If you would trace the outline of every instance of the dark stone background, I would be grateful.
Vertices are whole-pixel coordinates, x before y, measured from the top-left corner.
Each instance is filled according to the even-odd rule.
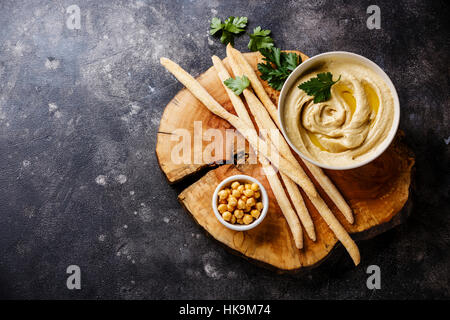
[[[27,1],[1,0],[0,10],[0,296],[4,298],[160,298],[313,299],[450,298],[449,281],[449,183],[449,8],[441,1],[154,1]],[[315,269],[296,275],[282,275],[256,266],[226,251],[203,232],[175,200],[184,185],[170,187],[159,169],[155,155],[156,132],[164,107],[182,86],[159,65],[160,56],[171,57],[195,76],[211,66],[210,55],[225,56],[224,47],[217,39],[208,36],[208,22],[214,15],[224,18],[230,15],[249,16],[249,30],[259,25],[271,29],[277,46],[288,49],[299,49],[311,56],[325,51],[344,50],[359,53],[375,61],[390,75],[399,93],[402,111],[400,128],[406,133],[406,141],[417,156],[412,214],[406,223],[371,240],[359,242],[362,264],[355,268],[342,248],[338,248],[331,259]],[[82,272],[82,290],[72,292],[66,288],[66,267],[72,264],[80,265]],[[382,274],[382,290],[371,291],[366,288],[366,267],[372,264],[380,265]],[[65,26],[67,6],[79,4],[82,18],[80,30],[70,30]],[[372,3],[381,7],[382,30],[368,30],[366,9]],[[249,37],[243,36],[235,41],[238,48],[245,49]]]

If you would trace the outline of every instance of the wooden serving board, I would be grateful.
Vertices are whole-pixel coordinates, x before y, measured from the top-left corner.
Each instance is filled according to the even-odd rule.
[[[304,248],[300,250],[296,249],[290,230],[259,164],[223,164],[207,172],[204,176],[181,192],[178,199],[193,217],[210,235],[236,252],[262,263],[283,270],[295,270],[316,265],[328,255],[336,244],[337,240],[308,198],[304,197],[315,226],[317,240],[313,242],[304,234]],[[401,141],[399,134],[393,143],[379,158],[367,165],[353,170],[339,171],[325,170],[328,175],[338,188],[353,209],[355,220],[353,225],[349,224],[315,181],[315,185],[334,214],[349,233],[371,237],[397,224],[397,217],[408,200],[412,168],[415,162],[412,154]],[[157,157],[162,170],[170,183],[175,183],[192,174],[214,163],[232,159],[236,153],[249,152],[248,146],[241,148],[224,146],[223,157],[212,155],[194,163],[194,156],[199,152],[193,153],[186,163],[175,163],[172,159],[173,148],[178,144],[179,129],[183,129],[194,137],[194,121],[200,121],[203,133],[210,128],[219,129],[221,133],[232,127],[229,123],[214,115],[201,104],[187,89],[182,89],[168,104],[161,119],[156,148]],[[264,221],[254,229],[244,232],[236,232],[225,227],[216,219],[211,206],[211,198],[216,186],[227,177],[239,173],[250,175],[262,182],[268,192],[270,205],[268,213]],[[214,69],[211,68],[197,78],[213,97],[230,112],[235,113],[231,103]],[[244,56],[255,69],[263,57],[258,53],[248,53]],[[267,91],[273,100],[277,101],[279,93],[269,87],[263,82]],[[204,142],[201,148],[202,152],[210,142]],[[308,57],[298,52],[304,61]],[[232,75],[225,58],[224,62]]]

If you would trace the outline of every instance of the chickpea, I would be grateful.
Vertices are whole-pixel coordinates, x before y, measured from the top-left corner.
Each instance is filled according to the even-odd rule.
[[[258,184],[254,183],[251,185],[251,190],[256,192],[257,190],[258,192],[259,188]]]
[[[219,204],[227,204],[227,200],[225,199],[223,200],[219,200]]]
[[[259,199],[261,195],[259,191],[257,191],[254,193],[254,197],[257,199]]]
[[[241,192],[238,190],[233,190],[231,194],[231,195],[237,199],[241,197]]]
[[[260,211],[259,211],[255,209],[252,209],[250,213],[252,217],[256,219],[259,218],[260,214],[261,214]]]
[[[250,207],[254,206],[256,203],[255,199],[254,198],[250,198],[246,201],[246,205]]]
[[[246,201],[245,203],[242,199],[239,199],[237,203],[237,208],[240,209],[244,209],[246,205]]]
[[[255,203],[257,204],[255,205],[257,210],[260,211],[262,211],[263,207],[263,206],[262,202],[257,202],[259,203]]]
[[[242,224],[240,225],[244,224],[244,222],[242,218],[241,219],[237,219],[237,223]]]
[[[236,197],[230,196],[228,198],[228,204],[232,206],[236,206],[237,204],[237,199],[235,198]]]
[[[246,202],[248,198],[244,195],[243,195],[239,198],[242,200],[245,202]]]
[[[233,182],[231,185],[231,189],[235,190],[236,189],[240,186],[240,183],[237,181]]]
[[[217,209],[218,209],[218,211],[222,214],[227,211],[227,205],[225,204],[220,204]]]
[[[245,210],[244,208],[244,212],[246,212],[246,213],[251,211],[251,206],[246,205]]]
[[[254,219],[253,218],[250,214],[246,214],[245,216],[244,214],[243,221],[246,225],[247,225],[253,222]]]
[[[243,191],[245,192],[243,192],[245,196],[249,198],[253,196],[254,195],[254,191],[250,189],[246,190]]]
[[[228,194],[226,190],[222,190],[218,192],[219,200],[225,200],[228,196]]]
[[[240,185],[237,189],[241,194],[243,192],[245,188],[244,185]]]
[[[251,184],[247,184],[249,183],[245,184],[245,189],[247,190],[251,189]]]
[[[237,219],[241,219],[244,215],[244,214],[243,210],[238,209],[234,211],[234,215]]]
[[[237,220],[237,218],[233,215],[232,214],[230,221],[230,223],[235,224]]]
[[[230,221],[232,216],[230,212],[228,211],[224,211],[226,212],[222,213],[222,218],[226,221]]]
[[[229,202],[227,205],[227,210],[231,212],[233,212],[235,208],[235,206],[232,206]]]

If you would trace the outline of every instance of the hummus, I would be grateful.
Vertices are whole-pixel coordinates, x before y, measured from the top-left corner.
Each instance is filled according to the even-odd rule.
[[[390,89],[381,77],[374,71],[363,65],[347,60],[335,58],[328,61],[307,74],[301,76],[287,94],[283,114],[286,132],[290,140],[300,152],[311,159],[323,164],[333,166],[347,166],[361,162],[372,154],[388,135],[393,123],[394,113],[394,102]],[[313,99],[297,86],[322,72],[331,72],[335,81],[341,75],[341,80],[331,87],[331,100],[314,104]]]

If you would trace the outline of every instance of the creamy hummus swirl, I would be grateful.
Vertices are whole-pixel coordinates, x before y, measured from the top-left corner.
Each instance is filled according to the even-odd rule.
[[[392,126],[394,115],[394,104],[392,95],[387,85],[379,75],[367,67],[350,61],[331,60],[308,74],[301,76],[286,97],[284,119],[287,134],[293,144],[303,153],[312,159],[324,164],[335,166],[343,166],[360,162],[373,153],[376,149],[387,136]],[[331,72],[334,80],[341,76],[341,80],[331,87],[331,100],[314,104],[313,99],[297,86],[322,72]]]

